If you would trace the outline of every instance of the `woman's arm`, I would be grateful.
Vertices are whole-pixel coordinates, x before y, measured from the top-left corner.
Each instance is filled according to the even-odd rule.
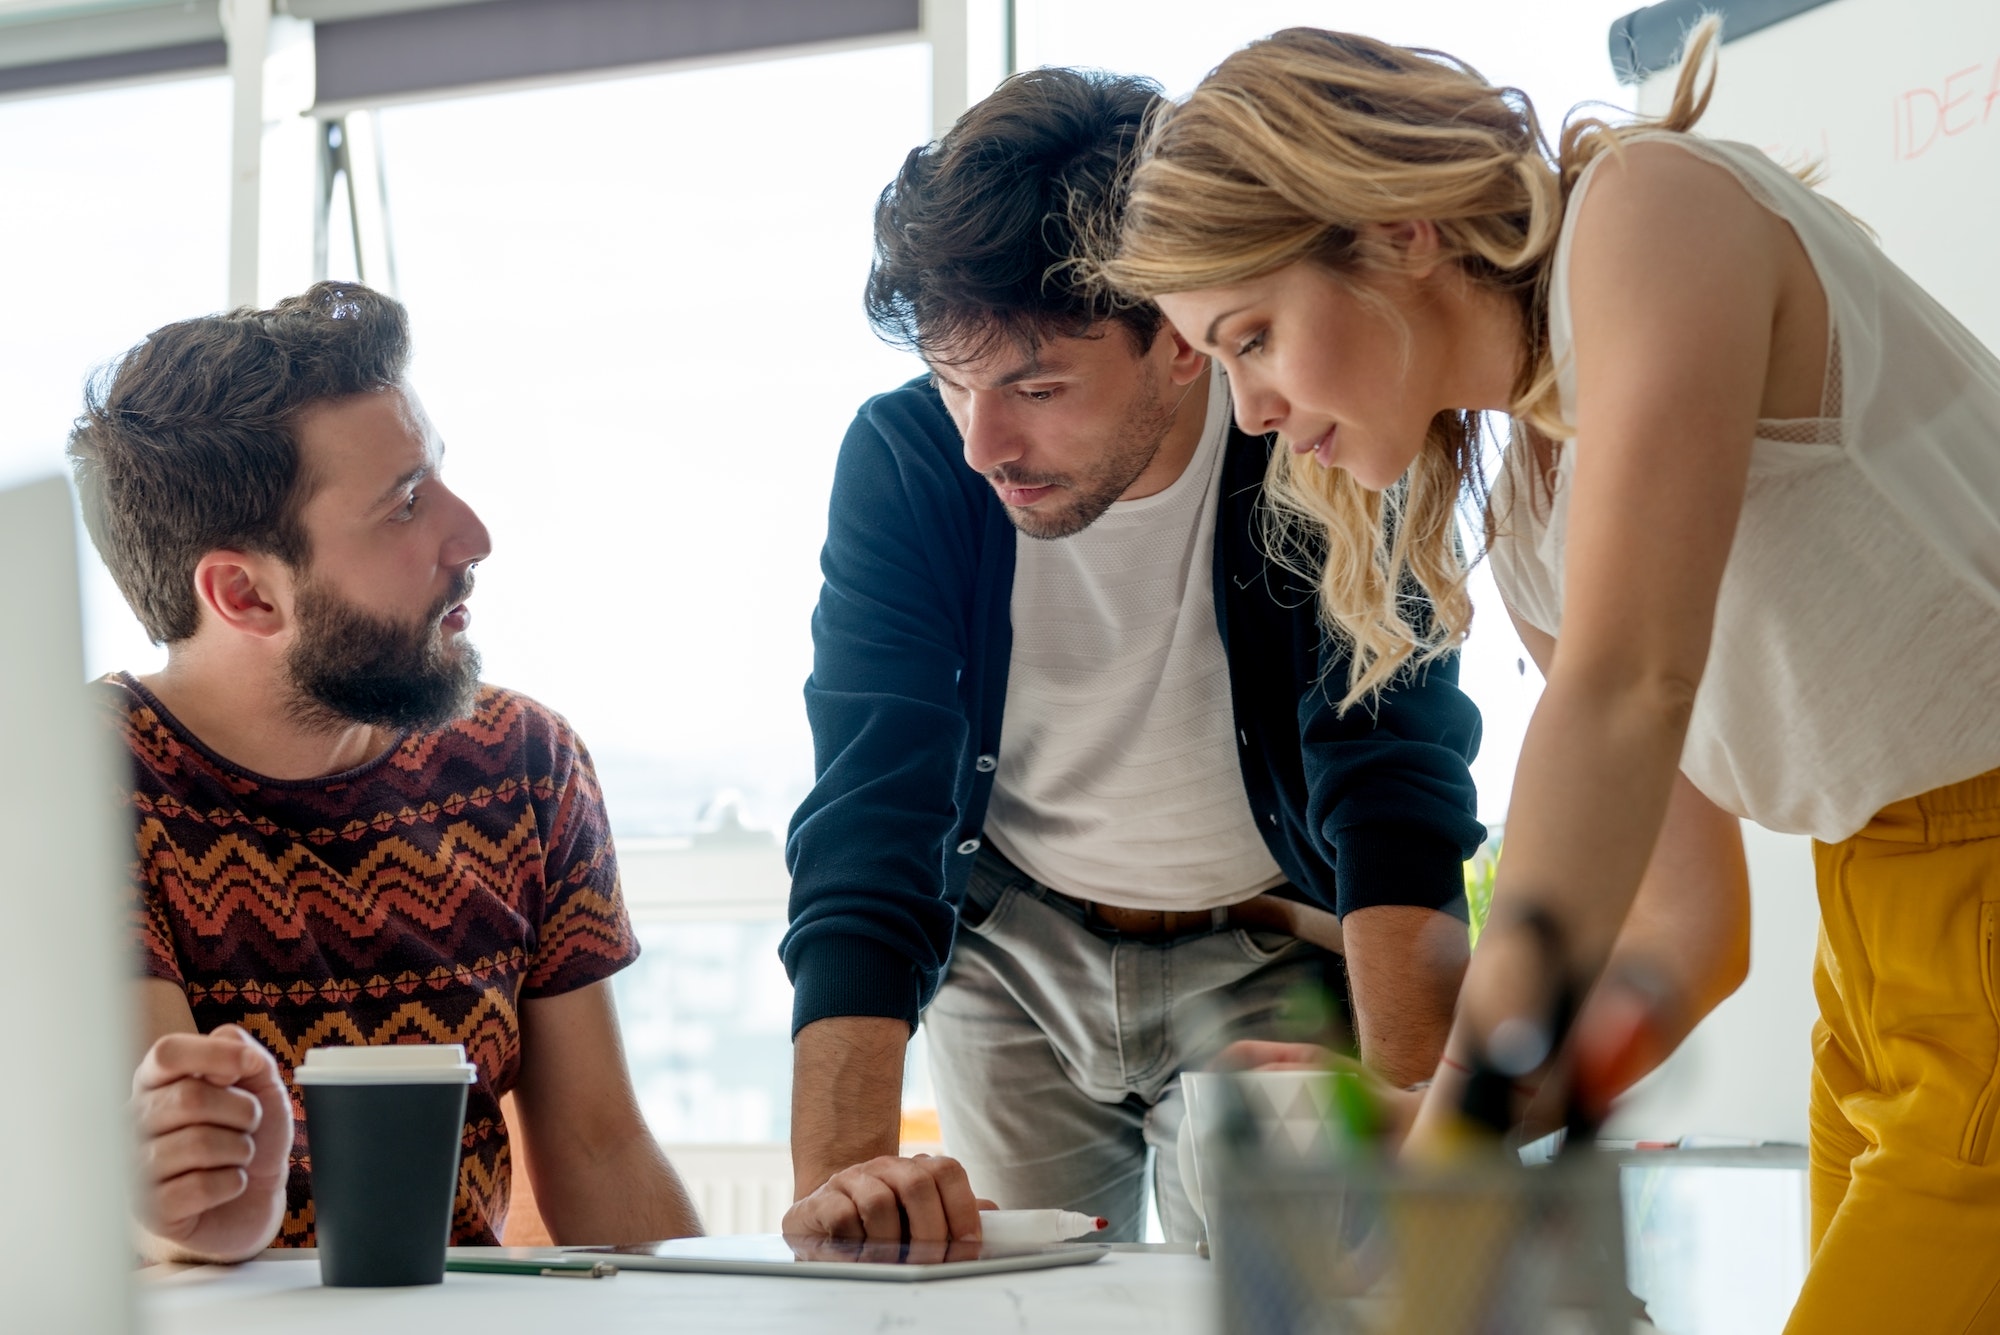
[[[1517,775],[1490,928],[1469,968],[1450,1054],[1460,1062],[1506,1019],[1545,1020],[1555,982],[1538,935],[1519,926],[1533,914],[1554,925],[1563,967],[1578,994],[1594,986],[1623,928],[1674,798],[1680,753],[1708,650],[1717,594],[1742,505],[1756,420],[1766,412],[1773,329],[1793,276],[1790,234],[1726,173],[1669,144],[1643,144],[1600,166],[1578,222],[1570,270],[1578,428],[1569,502],[1562,635],[1547,664],[1548,685],[1527,734]],[[1460,1092],[1447,1066],[1432,1089],[1416,1132],[1420,1145]]]
[[[1637,999],[1651,1003],[1640,1017],[1631,1014],[1632,993],[1600,988],[1584,1002],[1577,1024],[1578,1036],[1609,1069],[1605,1097],[1624,1092],[1671,1054],[1701,1020],[1745,980],[1751,959],[1749,889],[1739,819],[1708,802],[1683,776],[1676,776],[1658,841],[1606,965],[1607,978],[1643,977],[1651,987]],[[1219,1065],[1261,1069],[1345,1066],[1335,1054],[1303,1044],[1242,1042],[1225,1051]],[[1400,1136],[1420,1110],[1417,1097],[1388,1085],[1376,1086],[1393,1136]],[[1526,1109],[1523,1130],[1536,1136],[1561,1126],[1566,1107],[1553,1096]],[[1513,622],[1531,655],[1545,673],[1553,660],[1555,640],[1516,617]],[[1463,1063],[1471,1045],[1462,1027],[1454,1036],[1453,1058]]]
[[[1662,1063],[1702,1019],[1742,984],[1750,965],[1750,899],[1739,818],[1710,803],[1683,775],[1676,775],[1658,839],[1605,967],[1606,978],[1635,981],[1641,988],[1598,988],[1584,1003],[1576,1025],[1578,1043],[1601,1068],[1603,1098],[1622,1093]],[[1545,674],[1554,656],[1556,641],[1515,616],[1515,629]],[[1565,1100],[1552,1097],[1529,1109],[1527,1130],[1539,1134],[1562,1124]]]

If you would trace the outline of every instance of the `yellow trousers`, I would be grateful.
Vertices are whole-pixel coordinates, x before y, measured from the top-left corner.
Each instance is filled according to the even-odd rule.
[[[1893,805],[1846,842],[1814,845],[1822,924],[1814,978],[1822,1018],[1815,1026],[1810,1118],[1811,1266],[1786,1334],[2000,1332],[2000,923],[2000,769]]]

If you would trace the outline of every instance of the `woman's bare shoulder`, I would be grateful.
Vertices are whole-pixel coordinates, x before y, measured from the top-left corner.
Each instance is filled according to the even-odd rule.
[[[1606,149],[1591,168],[1588,188],[1574,206],[1581,210],[1575,224],[1579,238],[1592,231],[1637,227],[1642,233],[1667,228],[1693,227],[1709,230],[1726,228],[1733,222],[1757,224],[1768,214],[1730,169],[1693,149],[1682,136],[1661,134]]]

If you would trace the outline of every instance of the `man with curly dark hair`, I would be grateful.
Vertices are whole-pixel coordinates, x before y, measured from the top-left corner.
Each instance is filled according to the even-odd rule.
[[[1180,1115],[1178,1073],[1239,1039],[1275,1037],[1285,997],[1322,984],[1349,997],[1360,1055],[1387,1078],[1414,1082],[1437,1063],[1467,953],[1461,864],[1482,839],[1468,767],[1480,726],[1449,657],[1404,676],[1367,709],[1336,710],[1347,656],[1317,621],[1313,587],[1261,550],[1259,498],[1272,442],[1233,429],[1227,383],[1152,304],[1116,304],[1074,278],[1080,232],[1115,212],[1121,169],[1159,92],[1148,80],[1048,68],[1012,77],[937,142],[913,151],[880,199],[867,306],[878,333],[924,357],[931,374],[865,403],[844,441],[834,483],[808,699],[819,778],[790,827],[791,923],[781,951],[796,988],[791,1231],[849,1236],[977,1237],[977,1204],[1069,1208],[1111,1219],[1111,1238],[1136,1238],[1146,1215],[1148,1151],[1159,1214],[1170,1239],[1198,1235],[1170,1150]],[[949,1158],[898,1157],[898,1114],[906,1043],[922,1015]]]

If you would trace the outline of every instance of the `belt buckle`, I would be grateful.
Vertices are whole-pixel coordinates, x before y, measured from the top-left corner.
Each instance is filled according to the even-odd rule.
[[[1177,915],[1172,910],[1148,909],[1132,909],[1105,905],[1093,902],[1091,906],[1091,916],[1098,925],[1124,938],[1147,943],[1157,943],[1172,940],[1183,934],[1172,929],[1170,925]],[[1123,915],[1147,915],[1153,919],[1153,925],[1145,928],[1121,925],[1109,915],[1114,912]]]

